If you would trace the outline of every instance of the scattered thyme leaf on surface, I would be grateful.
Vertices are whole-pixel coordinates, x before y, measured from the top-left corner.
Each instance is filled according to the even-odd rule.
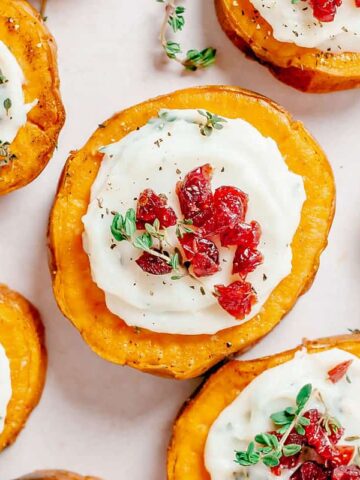
[[[12,105],[11,99],[10,98],[6,98],[3,103],[4,108],[5,108],[6,114],[7,116]]]
[[[207,111],[202,110],[198,110],[198,113],[201,115],[205,118],[204,123],[200,123],[199,125],[200,131],[201,134],[205,136],[209,136],[212,134],[213,130],[221,130],[225,126],[222,124],[227,122],[227,120],[226,119],[215,114],[213,114]]]

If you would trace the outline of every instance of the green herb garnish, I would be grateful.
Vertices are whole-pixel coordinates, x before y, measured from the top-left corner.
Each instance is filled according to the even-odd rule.
[[[300,436],[305,434],[304,426],[310,425],[310,421],[305,417],[302,414],[312,394],[312,384],[307,384],[301,388],[296,398],[296,406],[292,406],[271,415],[270,417],[276,427],[280,427],[276,432],[281,435],[280,440],[276,435],[268,433],[261,433],[255,436],[254,441],[251,441],[246,451],[237,451],[235,454],[235,462],[243,466],[255,465],[260,461],[265,465],[269,467],[275,467],[279,465],[280,459],[283,455],[287,457],[295,455],[301,451],[301,445],[293,444],[285,444],[289,435],[294,428]]]
[[[7,78],[6,78],[1,69],[0,70],[0,85],[4,84],[8,82]]]
[[[6,98],[3,103],[3,105],[6,111],[7,116],[12,105],[12,103],[10,99],[11,98]]]
[[[2,142],[0,139],[0,167],[7,165],[13,160],[16,158],[16,155],[11,153],[10,150],[10,143],[8,142]]]
[[[194,233],[194,230],[188,226],[193,224],[193,221],[190,219],[185,219],[182,221],[178,221],[176,227],[176,236],[179,238],[183,238],[184,234],[189,233]]]
[[[227,121],[226,119],[219,116],[203,110],[198,110],[198,113],[204,117],[205,117],[205,122],[200,124],[199,125],[200,131],[202,135],[206,136],[210,136],[212,133],[214,129],[219,130],[223,129],[223,127],[222,123],[226,123]]]
[[[180,263],[180,256],[177,250],[172,254],[170,254],[164,250],[164,243],[167,243],[166,236],[166,231],[160,229],[160,222],[156,218],[153,224],[145,223],[145,232],[135,237],[136,229],[136,214],[134,209],[131,208],[123,215],[117,212],[114,216],[112,223],[110,227],[111,233],[115,240],[119,242],[124,241],[128,241],[136,248],[164,260],[167,264],[171,266],[176,275],[174,276],[181,278],[181,275],[179,271]],[[158,249],[153,249],[155,242],[158,242]]]
[[[165,12],[160,34],[160,38],[161,44],[168,58],[174,60],[182,65],[187,70],[192,71],[207,68],[214,64],[216,56],[216,49],[209,47],[202,50],[192,49],[187,51],[185,58],[180,58],[179,56],[182,52],[181,45],[177,42],[167,39],[167,30],[169,26],[174,34],[182,30],[185,24],[185,19],[184,15],[185,11],[185,7],[175,5],[175,0],[157,0],[157,2],[165,4]]]

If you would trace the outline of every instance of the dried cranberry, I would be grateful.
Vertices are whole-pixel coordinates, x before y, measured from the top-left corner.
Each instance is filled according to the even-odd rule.
[[[256,269],[256,267],[263,263],[263,255],[257,249],[240,246],[238,246],[236,250],[234,259],[233,263],[233,267],[232,274],[240,274],[241,276],[245,276]]]
[[[193,272],[197,277],[208,276],[213,274],[219,271],[219,251],[215,243],[210,240],[201,237],[195,234],[187,233],[181,238],[179,240],[183,248],[186,259],[191,262]]]
[[[337,455],[332,458],[330,463],[333,467],[337,466],[341,466],[348,465],[352,459],[354,455],[355,451],[355,447],[351,446],[342,446],[338,445],[336,448],[338,452]]]
[[[223,186],[216,189],[214,195],[214,210],[213,217],[204,224],[202,230],[205,234],[209,236],[221,233],[228,229],[234,228],[237,223],[244,222],[247,210],[248,200],[248,196],[238,188],[229,186]]]
[[[206,164],[189,172],[182,181],[178,182],[176,186],[176,191],[179,199],[181,210],[185,218],[192,220],[193,224],[199,227],[201,226],[212,217],[213,211],[213,196],[211,188],[211,181],[213,169],[210,164]]]
[[[315,18],[322,22],[331,22],[333,21],[338,7],[342,4],[342,0],[311,0],[311,5],[313,9],[313,14]]]
[[[137,260],[136,258],[136,262],[142,270],[150,274],[155,275],[161,275],[168,274],[172,271],[172,267],[163,259],[157,256],[151,254],[145,251]]]
[[[347,372],[353,361],[354,360],[349,360],[336,365],[335,367],[328,371],[328,377],[331,382],[335,384],[336,383],[340,381],[347,373]]]
[[[166,228],[176,224],[177,218],[173,209],[167,205],[167,200],[165,196],[156,194],[152,189],[145,189],[140,195],[138,200],[136,216],[138,229],[143,229],[146,222],[151,224],[157,219],[159,220],[161,228]]]
[[[325,460],[329,460],[330,461],[338,455],[340,454],[336,446],[332,443],[331,438],[327,433],[325,429],[321,423],[321,413],[315,409],[311,409],[303,415],[310,420],[310,424],[304,427],[305,429],[305,435],[307,439],[308,444],[313,447],[318,454]],[[333,433],[334,429],[330,427]]]
[[[360,479],[360,467],[355,465],[351,465],[347,466],[340,466],[336,468],[333,470],[331,479],[334,480],[355,480]]]
[[[221,307],[231,315],[240,320],[242,320],[246,315],[250,313],[252,307],[257,300],[256,294],[252,288],[250,283],[243,281],[236,281],[227,286],[223,285],[215,285],[215,294]]]
[[[291,475],[290,480],[327,480],[329,477],[329,471],[321,465],[315,462],[311,461],[306,461]]]
[[[220,234],[221,245],[223,246],[240,245],[252,247],[256,247],[259,243],[261,235],[261,228],[258,222],[253,221],[249,224],[241,222],[236,224],[232,229],[226,230]]]
[[[280,476],[282,469],[291,469],[296,467],[299,462],[300,458],[301,452],[297,453],[297,454],[287,457],[284,454],[280,459],[280,463],[278,466],[271,469],[273,474]],[[289,435],[285,441],[285,445],[292,444],[304,446],[306,442],[306,438],[302,435],[298,434],[294,429]],[[270,432],[275,435],[276,435],[279,440],[281,439],[282,435],[276,432]]]

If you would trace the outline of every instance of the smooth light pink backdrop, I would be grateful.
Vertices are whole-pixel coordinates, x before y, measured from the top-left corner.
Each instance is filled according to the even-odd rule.
[[[210,44],[218,48],[218,65],[204,72],[184,75],[175,64],[164,63],[157,39],[163,6],[154,0],[48,0],[48,24],[58,43],[63,98],[67,112],[67,121],[60,138],[59,147],[45,172],[31,185],[0,200],[0,280],[29,297],[40,309],[47,328],[49,366],[47,382],[42,400],[15,445],[0,455],[0,480],[8,480],[38,468],[65,468],[100,476],[107,480],[165,480],[166,449],[172,421],[182,403],[196,386],[197,381],[180,382],[157,378],[129,369],[108,364],[95,356],[82,341],[78,333],[59,312],[53,298],[47,264],[46,233],[48,215],[60,172],[70,150],[81,147],[98,124],[116,111],[153,96],[188,86],[203,84],[235,84],[258,91],[281,103],[297,118],[303,120],[327,152],[335,173],[338,193],[337,212],[328,248],[323,256],[319,273],[311,291],[304,296],[281,325],[246,356],[259,356],[296,345],[305,336],[312,337],[346,332],[347,328],[360,327],[360,187],[359,125],[360,121],[360,90],[328,95],[305,95],[283,85],[273,78],[266,69],[245,58],[222,33],[216,19],[212,0],[183,1],[187,7],[185,32],[182,38],[184,47],[203,47]]]

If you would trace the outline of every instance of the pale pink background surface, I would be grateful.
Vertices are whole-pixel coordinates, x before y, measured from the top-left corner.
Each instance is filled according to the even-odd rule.
[[[216,20],[212,0],[187,1],[186,29],[183,39],[184,47],[203,47],[211,44],[219,49],[218,64],[207,71],[194,74],[182,74],[176,64],[164,63],[159,51],[157,36],[163,7],[154,0],[49,0],[48,23],[58,42],[63,98],[67,112],[67,121],[59,141],[59,147],[45,172],[31,185],[0,200],[0,280],[24,294],[39,307],[47,328],[49,367],[46,386],[42,400],[15,445],[0,455],[0,480],[7,480],[39,468],[65,468],[100,476],[107,480],[164,480],[167,445],[172,421],[182,403],[197,385],[197,381],[180,382],[157,378],[131,369],[114,366],[98,358],[83,342],[78,333],[60,313],[53,298],[47,264],[46,233],[48,216],[60,172],[70,150],[81,147],[99,123],[117,111],[143,100],[176,89],[199,84],[233,84],[259,91],[282,104],[298,119],[303,121],[325,149],[333,166],[338,191],[337,212],[328,247],[322,258],[320,270],[311,291],[304,296],[280,326],[246,356],[260,356],[296,345],[303,336],[314,337],[345,332],[360,325],[360,187],[360,157],[359,152],[360,90],[328,95],[306,95],[286,87],[273,78],[266,69],[247,59],[227,40]]]

